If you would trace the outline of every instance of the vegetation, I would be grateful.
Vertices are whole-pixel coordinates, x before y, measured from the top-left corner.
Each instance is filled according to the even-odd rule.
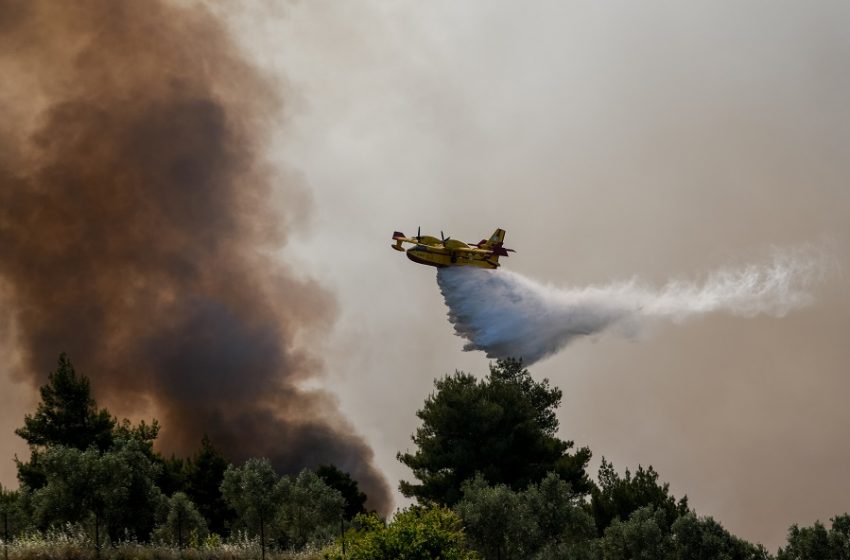
[[[208,535],[207,522],[184,492],[175,492],[165,504],[165,512],[160,523],[153,533],[153,541],[175,545],[180,549],[184,548],[188,542],[200,542],[206,539]]]
[[[266,458],[253,458],[233,466],[206,436],[194,457],[164,457],[154,449],[159,423],[119,421],[94,401],[88,379],[77,373],[64,353],[41,391],[42,401],[17,432],[33,451],[28,462],[17,460],[20,484],[17,490],[0,489],[0,536],[5,557],[13,559],[251,559],[268,557],[283,560],[397,559],[496,560],[767,560],[773,558],[765,549],[734,536],[713,519],[696,515],[685,497],[676,499],[651,465],[620,473],[604,457],[595,482],[586,473],[591,451],[558,438],[556,412],[563,394],[546,381],[536,382],[518,360],[499,360],[482,381],[460,371],[435,381],[435,389],[417,414],[422,423],[412,438],[416,448],[397,457],[414,471],[415,482],[401,482],[401,490],[420,503],[386,520],[366,511],[367,498],[349,474],[330,464],[292,476],[280,475]],[[833,518],[829,529],[819,522],[810,527],[792,526],[775,560],[850,559],[850,514]]]
[[[787,546],[780,549],[776,560],[805,560],[826,559],[845,560],[850,559],[850,515],[845,514],[831,519],[832,526],[828,531],[823,524],[818,521],[811,527],[800,528],[796,523],[789,529]]]
[[[479,557],[467,547],[460,519],[453,511],[445,507],[435,506],[425,508],[415,507],[399,512],[390,524],[386,526],[375,514],[359,515],[355,518],[358,527],[348,531],[339,545],[327,553],[328,560],[429,560],[433,559],[448,560],[475,560]],[[342,542],[346,542],[346,551],[343,553]]]
[[[360,491],[358,487],[357,482],[353,480],[349,474],[342,471],[334,465],[322,465],[316,470],[316,474],[330,487],[338,491],[342,496],[345,501],[344,508],[344,518],[348,521],[352,520],[357,514],[366,513],[365,505],[367,498],[366,494]]]
[[[518,360],[506,359],[491,365],[489,377],[480,381],[471,375],[459,372],[435,382],[435,392],[426,399],[424,407],[416,413],[423,423],[412,439],[418,449],[413,453],[398,453],[398,459],[412,470],[419,483],[401,482],[400,489],[404,495],[417,498],[422,503],[434,502],[452,506],[462,497],[462,484],[478,474],[492,484],[506,484],[516,491],[539,481],[552,471],[579,493],[587,493],[591,486],[585,470],[591,456],[590,450],[584,447],[571,454],[567,452],[575,445],[572,441],[562,441],[555,436],[558,429],[556,414],[562,395],[561,390],[549,386],[548,380],[536,382]]]
[[[634,512],[641,508],[651,507],[660,513],[662,525],[666,531],[677,518],[689,512],[686,496],[677,502],[669,493],[669,484],[658,484],[658,475],[651,466],[645,469],[640,465],[633,476],[627,468],[623,477],[617,473],[612,464],[603,458],[598,477],[598,484],[593,488],[590,509],[600,536],[616,519],[625,520]]]

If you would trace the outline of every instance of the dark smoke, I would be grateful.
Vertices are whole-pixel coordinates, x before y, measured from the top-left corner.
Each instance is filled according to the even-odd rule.
[[[389,487],[371,463],[372,451],[341,416],[330,395],[299,389],[297,384],[321,371],[321,363],[296,347],[295,338],[316,337],[334,321],[334,301],[323,289],[284,267],[272,253],[285,243],[287,230],[310,208],[302,187],[277,177],[260,156],[282,108],[279,89],[243,59],[221,23],[203,7],[152,1],[89,0],[70,2],[0,0],[0,247],[0,294],[17,332],[17,344],[26,359],[23,374],[35,385],[42,383],[60,351],[67,351],[79,369],[92,378],[99,397],[118,413],[130,414],[152,403],[164,425],[160,443],[165,451],[192,452],[205,432],[236,462],[250,456],[269,456],[283,472],[330,461],[353,473],[380,512],[390,509]],[[273,189],[284,188],[285,211],[273,211]]]

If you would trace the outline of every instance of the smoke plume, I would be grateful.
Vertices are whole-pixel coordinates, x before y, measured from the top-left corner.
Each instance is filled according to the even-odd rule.
[[[42,384],[60,352],[67,351],[79,370],[92,378],[97,397],[120,415],[155,408],[164,426],[159,445],[168,452],[191,453],[205,432],[235,462],[250,456],[267,456],[284,472],[331,462],[351,472],[371,498],[371,506],[385,513],[391,507],[387,484],[372,464],[372,451],[343,418],[330,394],[298,388],[300,383],[322,371],[322,362],[303,350],[304,340],[316,339],[334,322],[335,301],[319,286],[272,258],[294,225],[310,208],[305,189],[290,177],[281,177],[260,157],[283,107],[279,84],[270,82],[242,57],[220,21],[201,5],[151,2],[0,0],[0,295],[6,320],[14,325],[16,351],[24,357],[19,374],[35,385]]]
[[[594,335],[616,326],[624,335],[633,336],[645,325],[655,320],[666,319],[677,322],[708,313],[723,312],[745,317],[763,314],[780,317],[793,310],[811,303],[810,286],[823,276],[829,260],[815,249],[776,251],[770,262],[718,270],[708,275],[702,282],[674,280],[656,290],[636,280],[578,288],[558,288],[541,284],[514,272],[457,267],[438,270],[437,279],[457,335],[469,340],[463,350],[483,350],[489,358],[521,357],[526,364],[531,364],[557,352],[578,337]]]

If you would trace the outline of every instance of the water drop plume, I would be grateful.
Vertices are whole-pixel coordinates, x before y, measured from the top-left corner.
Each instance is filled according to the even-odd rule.
[[[636,279],[600,285],[561,288],[542,284],[515,272],[459,267],[438,269],[437,280],[457,335],[468,340],[463,350],[482,350],[489,358],[519,357],[529,365],[555,353],[577,338],[598,334],[613,327],[627,336],[633,335],[650,322],[661,320],[680,322],[709,313],[724,312],[745,318],[761,314],[780,317],[813,301],[810,288],[824,275],[828,260],[821,251],[810,248],[776,250],[766,262],[716,270],[700,280],[672,280],[660,288],[654,288]]]

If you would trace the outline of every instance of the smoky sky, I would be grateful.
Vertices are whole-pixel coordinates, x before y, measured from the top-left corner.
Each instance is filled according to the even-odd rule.
[[[201,5],[95,0],[67,3],[5,0],[0,3],[0,113],[0,279],[5,329],[20,360],[14,375],[34,386],[42,384],[60,352],[67,352],[79,371],[91,377],[97,398],[117,415],[141,415],[153,409],[163,426],[159,444],[165,452],[192,453],[205,432],[234,462],[253,456],[267,456],[285,473],[330,462],[352,473],[370,497],[372,506],[386,513],[390,504],[387,484],[372,463],[372,451],[341,414],[331,394],[299,387],[323,372],[322,359],[308,350],[334,323],[337,306],[330,292],[276,257],[293,226],[312,211],[307,187],[265,160],[263,154],[273,127],[279,125],[286,106],[283,81],[264,77],[239,51],[220,20]]]
[[[511,2],[507,1],[399,3],[366,0],[358,3],[304,2],[290,5],[279,21],[245,12],[241,34],[256,58],[285,75],[304,93],[303,108],[284,131],[287,155],[305,175],[315,194],[314,230],[292,245],[340,299],[340,317],[330,338],[329,369],[342,407],[374,445],[377,461],[392,480],[412,476],[394,457],[407,448],[418,421],[414,412],[433,388],[433,379],[458,369],[486,376],[489,361],[483,351],[462,352],[466,341],[455,336],[432,269],[418,266],[390,248],[392,232],[444,234],[474,243],[501,226],[513,252],[501,268],[564,291],[636,280],[654,288],[675,280],[698,283],[715,270],[758,262],[774,250],[824,242],[841,270],[810,288],[811,304],[780,317],[739,318],[723,313],[695,317],[683,324],[658,324],[632,340],[615,331],[580,339],[529,369],[537,379],[545,377],[564,391],[559,435],[593,449],[595,465],[604,455],[621,470],[652,463],[677,497],[685,494],[699,514],[713,516],[731,531],[776,550],[792,523],[809,524],[845,512],[850,504],[848,426],[850,299],[846,281],[850,263],[850,71],[850,11],[846,2],[708,1]]]

